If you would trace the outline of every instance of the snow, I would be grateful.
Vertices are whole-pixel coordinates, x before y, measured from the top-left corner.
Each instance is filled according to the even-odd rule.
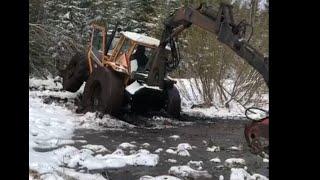
[[[190,144],[186,143],[182,143],[178,144],[176,148],[174,148],[178,150],[174,150],[170,148],[166,150],[166,153],[172,154],[176,154],[180,156],[190,156],[190,154],[188,150],[192,150],[192,148]]]
[[[180,136],[178,135],[173,135],[168,138],[170,138],[176,140],[180,138]]]
[[[180,156],[190,156],[190,155],[189,151],[184,149],[185,150],[181,150],[177,151],[177,154]]]
[[[222,175],[220,175],[219,178],[219,180],[224,180],[224,176]]]
[[[57,82],[57,81],[59,78],[60,77],[53,78],[49,76],[48,78],[44,80],[44,79],[33,78],[29,78],[29,88],[34,88],[43,90],[47,89],[54,90],[58,90],[62,89],[62,84]]]
[[[244,7],[243,6],[248,9],[250,9],[251,0],[232,0],[231,3],[232,4],[236,3],[234,2],[239,2],[240,4],[240,8]],[[267,0],[258,0],[258,9],[259,11],[263,11],[267,10],[268,3]]]
[[[128,149],[126,148],[132,149],[136,147],[136,145],[128,143],[129,142],[123,142],[125,143],[121,143],[118,147],[122,149]]]
[[[132,95],[134,94],[141,89],[145,88],[152,89],[160,91],[162,90],[159,87],[155,86],[148,86],[148,85],[144,83],[140,83],[136,81],[134,81],[134,82],[130,84],[130,85],[125,88],[127,92],[128,92]]]
[[[235,146],[232,146],[229,148],[228,149],[236,151],[241,151],[242,150],[242,146],[237,146],[239,147]]]
[[[59,91],[55,91],[60,89],[59,83],[52,83],[54,79],[44,80],[30,79],[29,81],[34,90],[29,91],[29,164],[30,170],[40,174],[40,179],[65,179],[65,177],[69,177],[77,179],[106,179],[100,174],[88,174],[87,170],[105,169],[112,168],[121,168],[130,165],[155,166],[159,160],[159,156],[151,153],[147,150],[141,149],[131,154],[127,155],[119,148],[111,154],[106,154],[111,152],[107,148],[102,145],[87,144],[87,141],[80,139],[73,140],[73,133],[75,129],[91,129],[100,130],[122,128],[129,128],[134,126],[106,115],[101,118],[97,118],[97,113],[76,114],[62,105],[53,102],[50,104],[44,104],[42,99],[45,95],[57,93],[57,97],[66,97],[67,92]],[[79,144],[82,149],[78,149],[72,145]],[[78,172],[74,169],[83,169]],[[101,153],[105,154],[103,157]],[[73,97],[67,97],[72,99]],[[81,136],[76,137],[81,138]]]
[[[101,159],[108,160],[111,162],[123,162],[126,164],[124,165],[145,166],[156,166],[159,160],[159,156],[157,154],[153,154],[149,152],[150,151],[144,149],[140,149],[136,154],[127,155],[119,154],[121,155],[115,154],[108,154],[102,157],[101,158]]]
[[[207,147],[206,151],[213,152],[219,152],[220,151],[220,147],[218,146],[214,146],[214,145],[210,147]]]
[[[257,180],[255,179],[264,180],[268,180],[268,178],[262,175],[258,174],[256,174],[250,175],[247,171],[242,168],[231,168],[230,180]]]
[[[263,162],[268,163],[269,163],[269,159],[265,158],[263,158]]]
[[[186,164],[189,166],[193,168],[196,168],[198,170],[202,170],[203,162],[204,161],[190,161]]]
[[[186,178],[192,178],[196,179],[202,177],[208,178],[212,178],[212,175],[209,174],[208,171],[201,171],[193,169],[189,166],[185,165],[181,166],[174,166],[170,167],[169,171],[168,172],[169,174],[177,176],[185,179]]]
[[[240,165],[245,165],[246,163],[244,159],[240,158],[228,158],[230,159],[226,159],[224,165],[225,163],[225,166],[230,168]]]
[[[154,151],[155,153],[159,153],[164,150],[163,149],[163,148],[159,148]]]
[[[168,159],[167,162],[172,163],[177,163],[177,160],[173,159]]]
[[[86,144],[87,145],[83,145],[82,148],[88,149],[93,151],[97,153],[106,153],[111,151],[109,150],[102,145],[98,145]]]
[[[216,163],[220,163],[221,161],[217,156],[216,158],[210,159],[210,161]]]
[[[166,153],[173,154],[177,154],[177,151],[171,149],[168,149],[167,148]]]
[[[178,178],[173,176],[165,175],[157,176],[155,177],[146,175],[141,177],[140,176],[139,180],[182,180]]]
[[[180,143],[179,145],[178,143],[177,149],[178,151],[185,150],[192,150],[192,148],[190,144],[188,143]]]
[[[112,117],[106,114],[101,118],[97,117],[97,114],[93,112],[87,112],[86,114],[82,115],[76,115],[77,117],[77,119],[76,119],[79,123],[78,128],[86,129],[103,130],[107,129],[114,130],[123,130],[123,128],[131,128],[136,127],[133,125],[128,123]]]
[[[143,142],[142,147],[146,148],[150,147],[150,144],[148,143],[144,143]]]
[[[121,32],[124,36],[133,40],[139,43],[144,44],[151,46],[158,47],[160,43],[161,42],[157,39],[141,34],[140,34],[133,32],[123,31],[125,32]]]
[[[245,108],[237,102],[233,101],[229,102],[229,107],[225,107],[225,102],[221,102],[217,99],[213,102],[212,102],[214,106],[201,108],[197,107],[192,108],[193,105],[200,104],[204,102],[201,94],[202,94],[201,82],[195,78],[187,79],[180,78],[175,80],[177,81],[176,86],[178,89],[181,97],[182,111],[184,114],[200,116],[205,117],[219,118],[226,119],[246,119],[244,114]],[[260,108],[268,110],[269,100],[268,94],[263,94],[261,99],[261,103],[255,106]],[[227,79],[223,85],[228,92],[231,92],[234,81]],[[228,96],[227,92],[224,93]],[[195,84],[199,84],[199,88],[197,85]]]

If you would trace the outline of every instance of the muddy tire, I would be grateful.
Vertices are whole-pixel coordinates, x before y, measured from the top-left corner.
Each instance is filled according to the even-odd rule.
[[[80,53],[76,53],[71,59],[68,65],[64,71],[63,77],[63,81],[62,86],[63,84],[63,89],[70,92],[75,92],[80,88],[83,83],[83,82],[87,80],[89,75],[88,63],[87,59],[85,55]]]
[[[166,108],[168,115],[169,115],[175,118],[179,118],[180,117],[181,107],[181,100],[180,95],[178,90],[174,85],[173,87],[167,90],[168,99],[167,104],[167,110]]]
[[[108,114],[117,115],[122,104],[124,95],[124,86],[123,77],[119,74],[110,69],[106,68],[99,67],[93,71],[93,73],[89,77],[85,85],[83,97],[82,104],[84,108],[84,112],[88,112],[88,111],[92,112],[97,111]]]

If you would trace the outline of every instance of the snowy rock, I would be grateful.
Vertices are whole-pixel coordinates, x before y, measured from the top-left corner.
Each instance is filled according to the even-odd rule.
[[[268,163],[269,163],[269,159],[264,158],[263,161],[263,162]]]
[[[176,140],[180,138],[180,136],[178,135],[173,135],[168,138],[170,138],[174,140]]]
[[[150,147],[150,144],[148,143],[144,143],[143,142],[142,147],[146,148]]]
[[[231,169],[230,180],[241,180],[250,179],[250,174],[248,172],[241,168],[233,168]]]
[[[178,144],[177,149],[178,151],[185,150],[192,150],[192,148],[190,144],[186,143],[180,143],[182,144]]]
[[[98,145],[86,144],[88,145],[83,145],[82,148],[89,149],[97,153],[104,153],[111,152],[102,145]]]
[[[190,156],[190,154],[188,150],[180,150],[176,152],[178,153],[177,154],[180,156]]]
[[[259,174],[255,174],[251,175],[245,170],[241,168],[233,168],[231,169],[230,180],[268,180],[268,178],[264,176]]]
[[[159,153],[163,151],[163,148],[159,148],[155,150],[155,153]]]
[[[177,154],[177,151],[175,151],[171,149],[168,149],[167,148],[166,153],[173,154]]]
[[[122,149],[127,149],[127,148],[131,149],[136,148],[136,145],[128,143],[129,142],[123,142],[125,143],[121,143],[118,147]]]
[[[208,148],[206,150],[210,152],[219,152],[220,151],[220,147],[218,146],[214,146],[214,145],[210,147],[206,147]]]
[[[137,152],[137,151],[133,149],[129,151],[129,154],[136,154]]]
[[[123,156],[125,155],[124,151],[121,149],[116,149],[112,154],[114,155],[118,155]]]
[[[173,163],[177,163],[177,160],[173,159],[168,159],[167,162]]]
[[[207,171],[201,171],[195,170],[190,167],[185,165],[186,166],[173,166],[169,169],[168,173],[172,175],[174,175],[183,178],[192,178],[196,179],[201,177],[204,178],[212,178],[212,174],[211,176]]]
[[[228,158],[230,159],[226,159],[224,164],[225,166],[230,168],[238,166],[244,166],[245,164],[245,160],[240,158]]]
[[[242,150],[242,146],[236,147],[238,146],[230,146],[232,147],[228,148],[229,150],[240,151]]]
[[[190,161],[186,164],[192,168],[196,168],[198,170],[202,170],[203,162],[204,161]]]
[[[216,163],[220,163],[221,161],[218,157],[216,158],[214,158],[209,161]]]

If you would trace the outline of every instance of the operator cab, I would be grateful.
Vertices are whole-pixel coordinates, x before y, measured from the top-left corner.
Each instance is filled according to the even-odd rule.
[[[114,70],[120,73],[125,74],[133,79],[132,76],[136,73],[142,73],[143,77],[147,76],[148,66],[148,62],[153,59],[156,53],[156,48],[159,46],[160,42],[159,40],[145,35],[133,32],[123,31],[119,28],[115,29],[112,33],[107,33],[107,28],[93,24],[92,26],[93,28],[91,40],[91,47],[89,52],[90,60],[90,74],[98,65],[103,66],[110,66]],[[166,49],[169,54],[170,48],[168,45]]]

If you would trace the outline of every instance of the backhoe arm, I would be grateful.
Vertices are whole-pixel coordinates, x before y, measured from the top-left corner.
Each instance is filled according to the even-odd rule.
[[[180,8],[168,18],[164,23],[165,26],[156,55],[150,66],[150,71],[147,82],[148,84],[163,87],[163,81],[166,72],[164,51],[167,44],[175,37],[185,29],[189,27],[193,24],[216,35],[218,40],[229,47],[236,53],[245,60],[262,75],[267,85],[269,86],[269,75],[268,58],[264,56],[244,40],[245,30],[246,26],[242,20],[239,24],[235,24],[233,19],[232,6],[227,4],[222,3],[219,9],[217,10],[212,7],[202,4],[198,7],[184,7]]]

